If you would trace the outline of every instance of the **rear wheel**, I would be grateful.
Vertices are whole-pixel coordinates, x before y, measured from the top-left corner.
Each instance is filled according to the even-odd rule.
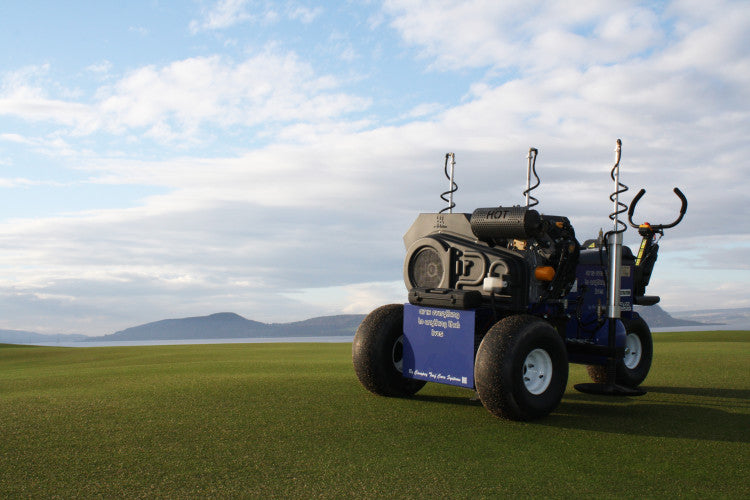
[[[356,375],[364,387],[371,392],[384,396],[411,396],[421,389],[425,385],[424,381],[406,378],[402,377],[403,355],[403,304],[392,304],[383,306],[371,312],[363,321],[358,328],[354,338],[352,349],[353,363]]]
[[[477,353],[475,367],[475,384],[481,402],[490,412],[499,417],[514,420],[528,420],[546,416],[558,406],[567,385],[568,367],[566,348],[560,336],[551,324],[534,316],[518,315],[506,318],[493,325],[482,340]]]
[[[646,322],[641,317],[621,319],[626,329],[625,350],[623,359],[618,362],[616,369],[616,384],[632,388],[636,387],[644,381],[649,373],[653,355],[653,346],[651,332]],[[596,365],[588,365],[587,371],[594,382],[606,384],[608,380],[606,366]]]

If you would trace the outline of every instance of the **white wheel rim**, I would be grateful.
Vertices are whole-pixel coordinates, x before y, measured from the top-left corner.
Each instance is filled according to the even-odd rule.
[[[638,335],[630,333],[626,336],[625,345],[625,352],[623,360],[625,366],[629,369],[633,369],[639,365],[642,355],[642,344]]]
[[[539,395],[546,391],[551,382],[553,368],[552,361],[548,353],[540,347],[531,351],[527,356],[523,364],[523,382],[526,389],[533,395]]]
[[[392,360],[395,367],[399,373],[403,373],[403,344],[404,336],[401,334],[394,344],[392,351]]]

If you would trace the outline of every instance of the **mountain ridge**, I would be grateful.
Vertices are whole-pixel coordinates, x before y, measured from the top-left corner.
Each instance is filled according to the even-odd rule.
[[[324,316],[286,323],[263,323],[245,318],[235,313],[224,312],[203,316],[161,320],[129,328],[107,335],[87,338],[86,341],[178,340],[218,338],[299,337],[334,336],[353,335],[365,315],[363,314]]]
[[[0,329],[0,342],[12,344],[14,343],[23,344],[27,344],[37,342],[51,342],[60,341],[71,342],[82,341],[88,338],[85,334],[45,334],[23,330],[4,329]]]
[[[37,343],[71,342],[78,343],[109,341],[181,340],[255,338],[308,337],[353,336],[366,314],[348,314],[313,317],[305,320],[282,323],[265,323],[248,319],[232,312],[220,312],[209,315],[160,320],[128,328],[103,336],[89,336],[77,334],[44,334],[22,330],[0,329],[0,343],[30,344]],[[750,308],[733,308],[717,310],[688,311],[676,313],[676,318],[656,305],[647,307],[636,306],[636,311],[642,315],[651,328],[688,326],[707,327],[713,325],[750,323]]]

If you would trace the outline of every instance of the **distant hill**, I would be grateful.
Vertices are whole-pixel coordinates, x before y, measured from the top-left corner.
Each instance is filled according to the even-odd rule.
[[[12,330],[0,329],[0,343],[5,343],[12,344],[16,343],[20,344],[29,343],[73,342],[84,340],[89,338],[87,336],[79,334],[44,334],[33,332],[18,330]]]
[[[268,324],[247,319],[235,313],[224,312],[205,316],[162,320],[130,328],[107,335],[96,337],[86,337],[87,341],[120,341],[165,340],[252,338],[335,336],[353,335],[365,315],[344,315],[319,317],[297,322]]]
[[[30,344],[59,342],[64,343],[94,341],[131,341],[254,338],[353,336],[358,326],[364,318],[365,314],[326,316],[288,323],[266,323],[250,320],[231,312],[225,312],[204,316],[162,320],[130,328],[107,335],[94,337],[68,334],[42,334],[34,332],[17,330],[0,330],[0,343]],[[750,308],[746,308],[682,312],[674,317],[656,305],[647,307],[635,306],[651,328],[683,326],[700,326],[724,324],[750,324]]]
[[[234,313],[218,313],[207,316],[162,320],[133,327],[107,335],[96,337],[89,337],[88,340],[95,341],[165,340],[173,340],[207,338],[265,337],[268,325],[263,323],[246,319]]]
[[[91,341],[122,341],[206,339],[302,337],[337,336],[352,336],[366,315],[342,315],[317,317],[302,321],[286,323],[264,323],[247,319],[235,313],[225,312],[205,316],[162,320],[130,328],[109,335],[85,338]],[[699,326],[705,324],[697,321],[675,318],[657,305],[646,307],[636,307],[638,311],[651,327],[688,326]]]
[[[639,313],[650,327],[650,328],[663,327],[696,326],[706,325],[706,323],[690,319],[683,319],[675,318],[665,311],[658,305],[654,305],[652,306],[635,306],[635,311]]]

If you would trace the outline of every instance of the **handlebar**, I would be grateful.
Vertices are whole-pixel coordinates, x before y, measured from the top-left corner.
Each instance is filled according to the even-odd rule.
[[[681,206],[678,218],[673,222],[669,224],[657,224],[659,225],[650,224],[651,228],[655,231],[671,228],[680,223],[686,212],[688,203],[686,198],[679,188],[675,187],[673,191],[681,201]],[[639,224],[634,223],[632,217],[636,206],[638,202],[647,191],[645,189],[641,189],[634,198],[631,203],[628,212],[628,219],[632,227],[638,228]]]

